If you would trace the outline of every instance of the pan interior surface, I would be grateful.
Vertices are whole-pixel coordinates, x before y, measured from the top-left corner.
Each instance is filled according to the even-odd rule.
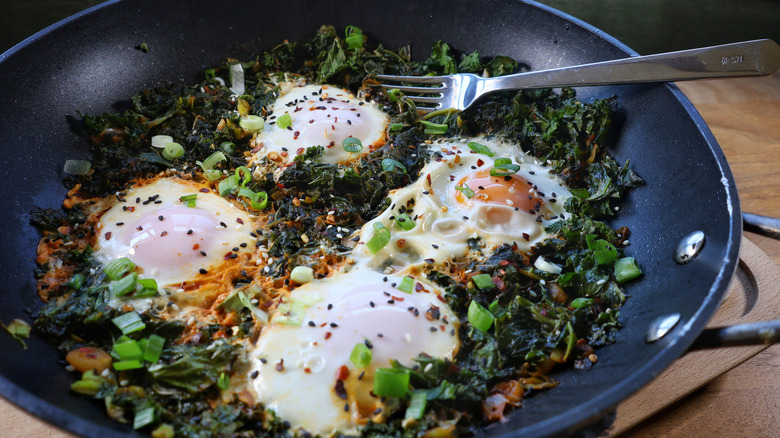
[[[301,0],[285,2],[286,17],[279,18],[279,4],[265,1],[191,2],[180,0],[168,1],[164,8],[152,0],[130,0],[108,3],[47,29],[0,56],[0,80],[5,86],[0,131],[3,180],[0,219],[6,230],[0,254],[2,305],[0,319],[5,324],[18,317],[29,321],[40,305],[34,286],[35,250],[39,235],[30,223],[29,213],[36,207],[59,208],[64,196],[62,165],[68,159],[89,157],[86,141],[80,133],[79,113],[95,114],[126,109],[131,94],[167,81],[196,82],[204,69],[218,64],[227,57],[250,58],[285,39],[293,41],[309,38],[321,24],[359,26],[373,40],[393,49],[410,44],[415,58],[426,57],[433,42],[440,39],[465,52],[478,49],[483,56],[509,55],[534,70],[626,57],[632,52],[596,29],[537,4],[497,0],[484,1],[478,8],[468,1],[390,2],[368,4],[358,1],[320,2],[316,8]],[[692,106],[674,86],[658,84],[580,89],[577,94],[583,101],[618,95],[619,138],[610,153],[622,164],[626,159],[647,184],[629,194],[612,226],[628,226],[632,232],[627,254],[637,258],[645,273],[642,279],[628,286],[629,298],[620,315],[624,326],[614,344],[597,351],[599,362],[588,370],[570,370],[553,375],[561,385],[528,398],[507,422],[486,427],[486,436],[537,436],[567,434],[605,415],[684,352],[718,306],[736,266],[741,231],[740,210],[733,179],[718,145]],[[83,436],[136,435],[130,427],[109,420],[101,404],[70,394],[71,375],[63,368],[58,351],[33,334],[25,351],[9,336],[0,336],[0,393],[9,400],[52,423]],[[681,237],[699,229],[708,237],[703,251],[695,261],[677,266],[671,256]],[[681,313],[682,321],[668,337],[657,343],[647,344],[643,338],[651,320],[668,313]],[[147,53],[136,48],[143,42],[150,47]]]

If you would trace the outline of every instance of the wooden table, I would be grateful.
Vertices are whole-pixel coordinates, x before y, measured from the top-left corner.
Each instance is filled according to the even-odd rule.
[[[764,215],[780,217],[780,110],[780,73],[770,77],[699,81],[679,84],[706,121],[723,149],[734,173],[743,210]],[[767,437],[780,435],[780,344],[769,348],[710,382],[701,389],[621,435],[628,438],[665,437]],[[40,421],[0,398],[0,437],[44,437],[63,438],[71,435]],[[780,242],[748,233],[747,237],[780,266]]]

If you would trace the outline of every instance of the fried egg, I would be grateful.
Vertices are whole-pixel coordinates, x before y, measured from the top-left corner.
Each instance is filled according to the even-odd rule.
[[[325,153],[322,158],[323,162],[334,164],[344,163],[382,146],[386,140],[386,131],[389,119],[387,115],[375,106],[338,87],[323,85],[295,86],[282,93],[273,105],[266,119],[263,131],[258,136],[258,140],[263,146],[255,156],[255,160],[265,157],[280,164],[290,161],[296,156],[301,154],[310,146],[321,146],[325,148]],[[344,140],[349,137],[360,140],[362,148],[356,152],[348,152],[343,145]]]
[[[143,186],[131,188],[101,216],[98,226],[99,234],[96,255],[101,262],[106,263],[121,257],[127,257],[137,265],[144,276],[155,279],[159,286],[181,286],[182,282],[192,279],[236,258],[241,254],[254,250],[256,239],[253,235],[252,219],[247,213],[211,191],[208,187],[189,181],[176,178],[163,178]],[[180,199],[189,195],[196,195],[193,207]]]
[[[390,208],[363,226],[360,241],[353,253],[355,258],[375,267],[396,267],[424,264],[435,264],[467,255],[479,246],[485,255],[504,243],[515,244],[524,251],[547,237],[543,226],[565,214],[563,204],[571,194],[559,179],[535,159],[523,153],[517,145],[484,138],[467,140],[446,140],[432,145],[433,151],[441,153],[441,158],[434,159],[423,168],[417,181],[406,187],[392,191],[389,195],[391,202]],[[371,239],[384,229],[389,233],[389,242],[382,249],[372,251]]]
[[[392,359],[408,366],[415,365],[413,359],[424,353],[433,357],[453,359],[459,345],[457,332],[459,323],[436,286],[424,280],[385,275],[369,270],[356,268],[348,272],[306,284],[294,290],[287,301],[279,307],[262,333],[252,354],[253,361],[252,382],[259,401],[292,424],[314,434],[348,433],[369,419],[381,420],[383,400],[371,394],[376,368],[389,367]],[[373,354],[370,363],[362,370],[350,361],[350,356],[357,343],[368,346]],[[404,292],[398,288],[404,282],[412,281],[411,293]]]

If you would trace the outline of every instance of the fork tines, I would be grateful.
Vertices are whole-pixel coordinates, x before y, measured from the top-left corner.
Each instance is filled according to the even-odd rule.
[[[407,99],[412,101],[416,104],[423,104],[427,106],[417,106],[418,110],[425,112],[433,111],[441,107],[444,90],[447,88],[441,77],[427,76],[409,76],[387,75],[377,75],[376,78],[383,82],[398,82],[408,84],[430,84],[430,86],[398,85],[396,84],[383,83],[379,84],[386,89],[397,89],[404,93]]]

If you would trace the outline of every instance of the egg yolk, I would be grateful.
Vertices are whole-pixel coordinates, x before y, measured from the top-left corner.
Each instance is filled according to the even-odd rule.
[[[465,190],[457,190],[455,194],[456,201],[466,206],[471,206],[473,202],[479,202],[484,204],[505,205],[533,214],[538,211],[543,203],[527,180],[520,175],[514,174],[507,176],[490,176],[490,170],[486,169],[469,174],[460,180],[456,187],[463,187]],[[469,189],[475,194],[469,198],[466,194]]]

